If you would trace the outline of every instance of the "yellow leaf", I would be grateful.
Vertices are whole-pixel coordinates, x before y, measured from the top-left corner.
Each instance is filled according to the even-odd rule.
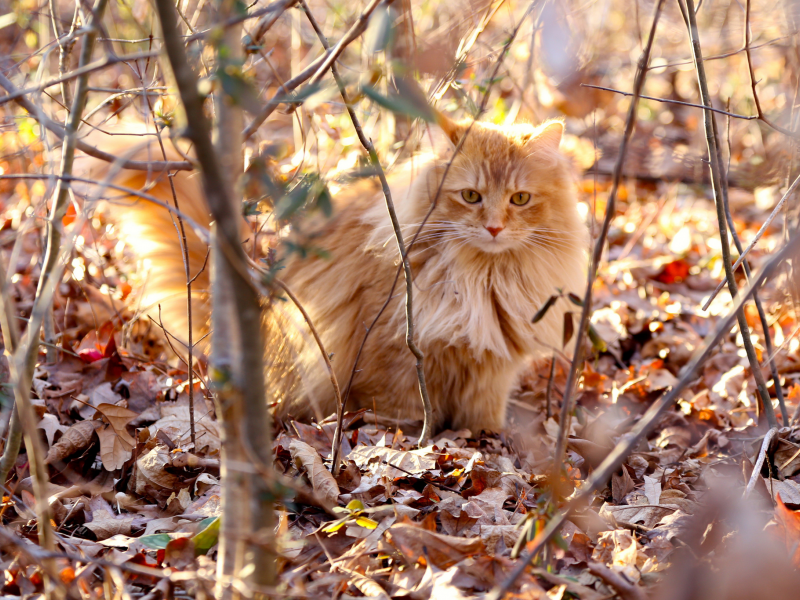
[[[356,519],[357,524],[368,529],[376,529],[378,525],[378,522],[366,517],[361,516]]]
[[[343,527],[347,519],[340,519],[342,520],[335,521],[321,530],[324,532],[329,533],[334,533]]]
[[[364,510],[365,508],[364,504],[360,500],[354,499],[349,502],[346,507],[348,510],[353,511]]]

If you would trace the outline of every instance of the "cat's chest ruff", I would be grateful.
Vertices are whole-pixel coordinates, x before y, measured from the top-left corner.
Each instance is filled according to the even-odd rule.
[[[415,274],[415,326],[421,343],[428,341],[461,347],[477,359],[487,354],[510,360],[530,352],[533,339],[530,318],[536,309],[530,289],[525,289],[526,281],[517,274],[488,265],[479,265],[471,269],[456,265],[442,265],[429,262]]]

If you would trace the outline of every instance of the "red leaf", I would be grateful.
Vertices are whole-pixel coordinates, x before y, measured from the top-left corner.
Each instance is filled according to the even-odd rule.
[[[791,558],[795,567],[800,567],[800,511],[793,511],[787,507],[781,499],[780,494],[776,494],[777,505],[775,509],[775,519],[784,532],[784,537],[787,549],[795,552]]]
[[[657,281],[668,284],[683,282],[688,276],[691,265],[683,259],[679,259],[663,266],[661,272],[654,277]]]

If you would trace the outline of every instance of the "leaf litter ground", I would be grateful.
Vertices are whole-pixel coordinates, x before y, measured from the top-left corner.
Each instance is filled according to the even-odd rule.
[[[195,386],[196,444],[191,444],[185,369],[153,359],[161,353],[153,322],[128,321],[130,257],[97,218],[87,228],[72,264],[72,276],[57,291],[55,319],[63,341],[54,363],[42,357],[33,381],[41,435],[45,439],[62,580],[85,598],[101,598],[111,564],[130,593],[156,599],[165,593],[164,575],[170,575],[175,594],[197,595],[213,591],[220,513],[220,436],[212,402],[201,385]],[[552,357],[534,361],[511,402],[509,428],[502,433],[443,430],[426,448],[416,448],[420,424],[366,411],[346,414],[343,456],[347,464],[335,479],[329,470],[335,421],[276,423],[275,469],[291,482],[279,506],[276,532],[281,597],[479,598],[507,577],[515,563],[512,553],[526,527],[534,535],[561,504],[551,493],[552,455],[569,358],[556,349]],[[747,590],[746,565],[762,571],[800,560],[800,432],[784,427],[746,506],[738,503],[765,431],[754,394],[755,386],[737,334],[732,332],[646,442],[639,446],[587,510],[572,517],[555,540],[512,588],[517,598],[683,597],[675,584],[681,577],[720,591],[742,579],[737,591]],[[699,308],[723,276],[713,208],[699,186],[630,184],[620,192],[623,204],[609,235],[608,263],[597,282],[592,322],[597,335],[578,389],[578,407],[569,432],[565,495],[579,486],[652,402],[675,382],[677,373],[731,303],[725,291],[704,312]],[[30,595],[43,591],[30,475],[24,451],[10,474],[3,500],[2,560],[5,595]],[[784,278],[762,291],[790,416],[800,402],[797,323]],[[14,271],[14,292],[23,320],[32,306],[38,272],[36,233],[28,232]],[[772,207],[763,190],[757,203],[750,191],[730,191],[738,232],[747,244]],[[587,179],[580,184],[589,219],[602,217],[607,185]],[[755,265],[781,242],[781,223],[775,223],[752,256]],[[746,314],[764,361],[764,338],[753,306]],[[795,583],[790,566],[772,577],[773,591]],[[18,227],[9,214],[3,231]]]

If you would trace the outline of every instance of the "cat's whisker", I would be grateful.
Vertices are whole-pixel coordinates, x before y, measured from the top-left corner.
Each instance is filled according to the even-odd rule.
[[[555,240],[551,239],[532,236],[528,236],[527,239],[534,240],[544,245],[547,245],[561,249],[568,250],[575,249],[579,247],[574,243],[566,240]]]
[[[552,250],[546,247],[536,243],[529,239],[524,241],[526,246],[530,249],[536,251],[541,251],[545,252],[557,262],[559,262],[558,257]]]

